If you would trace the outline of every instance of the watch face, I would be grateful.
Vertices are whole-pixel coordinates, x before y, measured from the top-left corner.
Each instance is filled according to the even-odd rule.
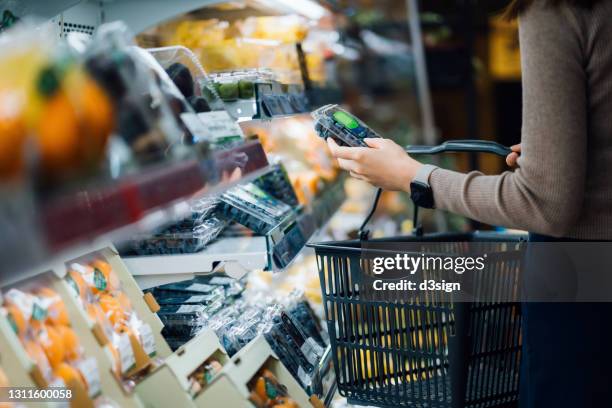
[[[433,193],[430,186],[426,184],[419,182],[412,182],[410,188],[411,186],[411,198],[414,203],[419,206],[425,208],[434,208],[434,204]]]

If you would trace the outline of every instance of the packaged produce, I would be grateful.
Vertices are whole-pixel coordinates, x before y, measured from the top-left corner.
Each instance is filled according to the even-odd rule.
[[[292,211],[292,207],[273,197],[252,183],[238,186],[228,191],[221,196],[221,202],[217,211],[224,216],[243,225],[260,234],[265,234],[285,219]]]
[[[151,327],[144,323],[133,308],[129,298],[123,289],[122,283],[110,265],[105,259],[98,257],[76,262],[69,265],[69,270],[65,279],[73,290],[74,294],[94,323],[96,323],[108,342],[107,346],[114,360],[114,370],[117,376],[126,380],[134,373],[129,372],[136,366],[136,353],[134,347],[139,347],[147,355],[153,357],[156,353],[156,346]]]
[[[198,252],[202,250],[220,234],[227,225],[227,221],[218,218],[213,216],[200,220],[195,220],[191,219],[170,227],[161,230],[151,235],[146,235],[139,237],[134,237],[132,241],[132,247],[138,255],[171,254],[181,254]]]
[[[286,387],[281,384],[273,373],[269,370],[264,368],[257,373],[250,381],[247,386],[251,393],[249,399],[258,408],[266,408],[270,407],[277,408],[299,408],[298,404],[292,399],[288,395]]]
[[[267,192],[275,198],[291,206],[295,207],[299,205],[298,199],[295,192],[288,175],[284,167],[280,162],[273,165],[272,170],[256,180],[254,183],[263,190]]]
[[[219,293],[210,293],[212,294],[200,295],[192,295],[173,297],[162,297],[156,298],[158,304],[163,305],[207,305],[212,303],[223,298]]]
[[[315,129],[324,140],[331,136],[339,145],[354,147],[368,147],[364,140],[366,138],[380,138],[378,134],[357,118],[341,108],[337,105],[326,105],[313,112],[312,115],[315,121]]]
[[[19,23],[3,34],[0,43],[4,51],[0,57],[0,172],[0,179],[7,180],[24,177],[26,161],[33,161],[37,179],[45,186],[87,174],[98,167],[103,160],[110,135],[116,124],[115,107],[109,94],[84,67],[81,57],[72,52],[65,44],[53,42],[52,27],[44,26],[37,30],[32,23]]]
[[[127,169],[164,160],[181,158],[193,153],[182,145],[187,141],[185,127],[176,111],[181,111],[184,98],[172,94],[172,90],[167,87],[145,52],[133,46],[133,38],[122,23],[111,23],[102,26],[97,30],[91,43],[85,52],[86,65],[87,69],[113,98],[118,113],[117,124],[117,132],[128,153],[123,148],[123,154],[117,155],[117,159],[123,158],[119,163]]]
[[[204,387],[210,383],[223,368],[222,364],[215,358],[209,358],[193,372],[189,375],[188,379],[190,382],[189,393],[193,396],[197,395]]]
[[[48,385],[66,385],[70,387],[77,383],[93,399],[97,398],[101,392],[100,373],[95,358],[87,356],[78,336],[71,326],[64,302],[58,294],[43,282],[30,282],[22,288],[11,288],[4,295],[3,311],[16,333],[25,351],[36,365]]]

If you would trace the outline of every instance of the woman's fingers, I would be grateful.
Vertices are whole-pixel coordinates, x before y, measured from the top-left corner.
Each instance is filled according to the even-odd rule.
[[[360,174],[360,168],[359,164],[352,160],[338,158],[338,163],[341,168],[345,170],[353,173]]]
[[[517,166],[517,162],[519,155],[518,153],[514,152],[512,153],[510,153],[506,158],[506,162],[509,167],[515,167]]]
[[[513,152],[508,155],[507,154],[506,161],[507,165],[513,168],[518,166],[517,162],[521,152],[521,144],[517,144],[510,147],[511,151]]]
[[[364,141],[369,147],[374,148],[380,148],[384,145],[385,141],[385,139],[381,138],[365,138]]]
[[[367,148],[359,147],[351,147],[339,146],[333,139],[332,137],[327,138],[328,145],[333,156],[339,159],[358,160],[362,157],[364,150],[367,150]]]
[[[361,180],[367,181],[369,180],[365,177],[359,174],[352,171],[350,171],[349,174],[354,178]]]

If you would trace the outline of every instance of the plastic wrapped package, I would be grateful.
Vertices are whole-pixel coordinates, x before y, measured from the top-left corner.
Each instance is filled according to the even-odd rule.
[[[147,50],[160,64],[166,71],[178,88],[194,109],[198,113],[214,110],[223,110],[224,106],[215,89],[212,82],[208,77],[196,56],[190,49],[182,46],[173,46],[171,47],[154,48]]]
[[[197,58],[190,49],[180,46],[154,48],[148,50],[166,71],[168,75],[196,112],[198,119],[203,123],[203,130],[208,140],[216,146],[223,146],[243,140],[244,136],[240,127],[235,123],[235,119],[231,117],[225,109],[225,105],[220,97],[216,86],[205,72]],[[251,99],[254,95],[254,89],[252,84],[245,89]]]
[[[263,368],[250,380],[247,386],[250,392],[249,399],[256,408],[298,408],[299,406],[296,401],[289,397],[286,387],[282,384],[270,370]]]
[[[159,305],[207,305],[219,300],[222,300],[222,297],[219,292],[202,295],[188,295],[172,297],[160,297],[156,299]]]
[[[267,192],[275,198],[291,206],[295,207],[299,205],[298,199],[295,192],[288,175],[284,167],[280,162],[273,165],[273,166],[271,171],[254,181],[255,184],[263,190]]]
[[[132,241],[132,247],[137,254],[142,255],[167,254],[180,254],[200,252],[203,249],[218,236],[227,225],[227,221],[214,217],[209,217],[201,221],[188,220],[178,225],[172,226],[152,235],[148,235],[140,237],[135,237]]]
[[[155,287],[152,291],[156,298],[159,297],[172,297],[183,296],[187,294],[194,295],[208,295],[217,293],[224,294],[224,289],[220,287],[201,283],[196,283],[192,280],[163,285]]]
[[[223,368],[222,364],[216,359],[211,357],[204,362],[189,375],[188,379],[190,383],[189,392],[191,396],[195,396],[207,385],[211,383],[216,376]]]
[[[313,338],[321,348],[325,348],[329,341],[327,333],[322,327],[315,313],[304,296],[304,292],[300,289],[296,289],[291,292],[287,298],[287,302],[285,307],[291,319],[300,330],[304,334],[308,337]]]
[[[209,317],[206,313],[206,307],[203,305],[163,305],[157,313],[164,324],[164,329],[165,333],[175,336],[190,338],[204,326],[205,322]]]
[[[152,357],[156,355],[156,347],[151,327],[144,323],[133,308],[129,298],[123,289],[121,282],[108,262],[101,258],[94,257],[77,261],[70,264],[68,272],[65,278],[74,295],[81,304],[89,317],[94,323],[98,324],[108,341],[107,346],[114,360],[114,371],[121,378],[126,381],[130,378],[130,371],[136,364],[135,355],[132,342],[139,345],[146,354]]]
[[[43,281],[26,283],[23,288],[10,288],[4,295],[3,311],[25,350],[28,355],[38,367],[43,377],[48,384],[58,386],[66,386],[76,380],[87,392],[90,398],[94,399],[99,398],[102,392],[98,367],[95,358],[87,356],[86,351],[82,346],[79,337],[73,329],[63,301],[59,295]]]
[[[217,206],[219,202],[219,198],[215,196],[207,196],[194,202],[191,206],[191,218],[196,221],[206,219],[214,211]]]
[[[127,146],[131,154],[128,159],[119,156],[113,166],[130,168],[136,164],[141,165],[171,159],[179,159],[194,152],[183,145],[185,133],[181,123],[177,119],[171,106],[172,100],[168,100],[160,85],[159,76],[143,56],[142,51],[133,45],[133,38],[123,23],[117,22],[100,26],[85,53],[87,69],[111,96],[116,106],[118,114],[117,123],[117,132],[123,144]],[[117,145],[116,150],[120,149]]]
[[[221,202],[218,209],[219,213],[228,218],[235,221],[259,234],[265,234],[284,220],[292,212],[292,207],[273,197],[251,182],[249,184],[238,186],[228,191],[221,196]]]
[[[102,164],[111,133],[115,127],[117,109],[110,95],[84,67],[82,58],[65,44],[54,40],[54,26],[23,21],[0,35],[0,46],[3,50],[0,60],[0,168],[0,180],[12,180],[24,178],[27,169],[35,169],[36,184],[52,186],[70,179],[88,176]]]

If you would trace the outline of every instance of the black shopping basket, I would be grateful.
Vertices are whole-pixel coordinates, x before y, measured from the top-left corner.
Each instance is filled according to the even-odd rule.
[[[315,249],[339,393],[353,404],[387,407],[461,408],[466,407],[516,407],[518,398],[521,334],[520,304],[488,301],[477,301],[472,303],[454,302],[452,295],[441,294],[434,296],[423,293],[383,299],[364,297],[361,277],[369,269],[362,256],[363,240],[367,238],[367,232],[358,240],[309,244]],[[487,253],[503,256],[490,256],[486,272],[491,280],[507,282],[497,290],[516,290],[520,260],[520,236],[489,233],[422,234],[422,229],[416,228],[413,236],[368,240],[368,243],[399,242],[427,243],[427,250],[442,254],[458,255],[466,247],[465,242],[486,242]],[[411,153],[430,154],[449,151],[476,151],[507,155],[510,149],[496,143],[477,141],[457,141],[434,147],[414,146],[407,149]],[[373,207],[362,226],[362,232],[374,212],[380,194],[379,190]],[[417,227],[417,208],[413,219]]]

